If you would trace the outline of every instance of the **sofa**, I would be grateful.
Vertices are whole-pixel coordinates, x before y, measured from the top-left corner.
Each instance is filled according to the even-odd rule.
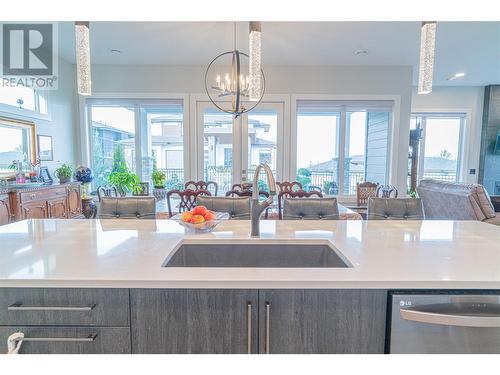
[[[431,180],[422,180],[417,188],[417,193],[422,200],[426,219],[435,220],[477,220],[493,224],[500,226],[500,213],[496,213],[495,209],[487,192],[481,184],[465,184]]]

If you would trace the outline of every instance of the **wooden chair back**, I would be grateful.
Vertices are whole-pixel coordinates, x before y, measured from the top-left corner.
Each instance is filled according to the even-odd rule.
[[[380,185],[377,189],[377,192],[376,197],[381,198],[397,198],[398,196],[398,191],[396,187],[387,185],[385,186]]]
[[[117,187],[113,185],[114,186],[99,186],[96,191],[98,197],[98,201],[101,202],[102,197],[119,197],[119,195]]]
[[[367,182],[363,182],[361,183],[357,183],[357,189],[356,187],[357,197],[357,205],[360,206],[366,206],[370,197],[376,197],[377,195],[378,183]]]
[[[194,181],[192,180],[185,183],[185,189],[198,190],[206,190],[211,191],[211,187],[213,187],[213,193],[216,197],[218,190],[218,184],[214,181],[204,181],[202,180],[198,181]]]
[[[227,192],[226,192],[225,196],[228,197],[236,197],[234,196],[243,197],[251,197],[253,193],[252,190],[248,189],[243,190],[235,189],[234,189]],[[271,195],[267,192],[262,190],[259,191],[259,196],[267,198]]]
[[[306,198],[317,197],[322,198],[323,196],[322,192],[316,191],[306,191],[302,190],[294,191],[289,190],[287,191],[280,191],[278,195],[278,213],[280,221],[282,218],[282,209],[283,201],[284,197],[291,198]]]
[[[288,181],[284,181],[282,182],[276,182],[276,184],[278,187],[280,192],[283,191],[292,191],[303,190],[302,184],[296,181],[291,181],[293,182]]]
[[[204,195],[211,196],[211,193],[207,190],[199,189],[201,190],[193,190],[189,189],[181,190],[175,189],[167,192],[167,203],[169,215],[171,218],[174,214],[172,208],[171,197],[174,195],[178,196],[180,200],[178,207],[178,211],[179,213],[193,209],[196,205],[196,198],[200,195]]]

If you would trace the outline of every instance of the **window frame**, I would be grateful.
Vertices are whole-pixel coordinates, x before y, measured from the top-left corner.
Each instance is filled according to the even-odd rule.
[[[447,110],[426,110],[412,111],[410,115],[410,119],[419,117],[423,117],[422,126],[422,138],[420,144],[418,162],[417,182],[423,179],[425,159],[425,148],[426,126],[427,118],[454,118],[459,117],[460,119],[457,162],[456,175],[456,182],[465,182],[467,177],[467,162],[468,154],[467,149],[465,146],[466,133],[468,130],[470,122],[470,110],[449,109]]]
[[[48,121],[51,121],[51,104],[50,95],[47,95],[45,98],[47,105],[47,113],[40,113],[40,96],[42,95],[39,90],[33,89],[34,97],[35,110],[17,107],[17,106],[0,102],[0,113],[9,116],[17,116],[32,119],[36,119]],[[48,94],[47,90],[44,92]]]
[[[379,101],[392,101],[392,109],[389,113],[389,120],[387,146],[386,182],[391,185],[398,186],[398,171],[393,167],[398,165],[399,131],[399,120],[401,99],[399,95],[334,95],[312,94],[304,94],[302,95],[292,95],[291,117],[290,152],[290,165],[289,174],[290,180],[296,180],[297,164],[296,156],[297,154],[297,123],[298,107],[297,103],[300,101],[330,101],[335,102],[350,101],[354,102]],[[353,112],[348,108],[341,107],[340,114],[340,123],[338,147],[339,147],[339,166],[338,175],[343,177],[344,171],[345,149],[346,141],[345,137],[347,116],[346,112]],[[336,196],[344,202],[352,202],[356,200],[356,195],[344,195],[344,178],[339,178],[338,184],[339,194]],[[372,110],[376,113],[376,108]],[[404,177],[406,178],[406,172]]]

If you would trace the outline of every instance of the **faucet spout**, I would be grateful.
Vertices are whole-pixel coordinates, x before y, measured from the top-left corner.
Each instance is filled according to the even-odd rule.
[[[260,236],[260,217],[263,211],[273,203],[273,197],[276,193],[276,186],[275,179],[271,169],[266,163],[262,163],[257,166],[254,175],[252,187],[253,188],[252,197],[251,222],[251,236]],[[262,168],[266,174],[267,183],[270,192],[270,196],[265,200],[259,203],[259,191],[258,187],[259,175]]]

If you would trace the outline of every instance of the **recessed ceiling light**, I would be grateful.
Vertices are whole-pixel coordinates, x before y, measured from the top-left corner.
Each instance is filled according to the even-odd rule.
[[[121,50],[117,49],[111,49],[111,51],[110,49],[111,53],[117,54],[121,54],[122,52]]]
[[[458,73],[457,73],[452,76],[447,78],[448,81],[452,81],[458,78],[461,78],[465,76],[465,73],[464,72],[460,72]]]
[[[360,49],[358,50],[357,50],[354,52],[356,56],[357,55],[364,55],[368,54],[368,50],[366,49]]]

